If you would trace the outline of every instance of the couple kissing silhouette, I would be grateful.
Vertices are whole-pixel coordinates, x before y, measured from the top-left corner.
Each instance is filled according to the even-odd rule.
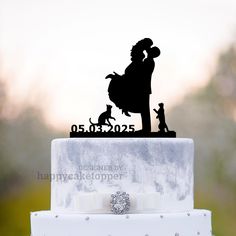
[[[115,72],[106,76],[106,79],[109,78],[111,79],[108,89],[109,97],[112,102],[119,108],[123,110],[122,111],[126,116],[130,116],[129,112],[134,113],[140,113],[142,121],[142,129],[141,131],[146,133],[151,132],[151,125],[150,108],[149,101],[150,103],[151,85],[151,79],[155,66],[154,58],[158,57],[160,54],[160,50],[158,47],[152,46],[154,44],[150,38],[144,38],[136,43],[131,50],[131,62],[125,70],[125,74],[120,75]]]

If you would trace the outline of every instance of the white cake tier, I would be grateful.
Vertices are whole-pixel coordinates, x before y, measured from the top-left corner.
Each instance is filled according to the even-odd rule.
[[[130,212],[134,213],[141,212],[174,212],[189,211],[193,210],[193,160],[194,154],[193,141],[190,139],[168,138],[72,138],[68,139],[57,139],[52,141],[52,152],[51,169],[52,173],[51,196],[51,210],[63,213],[77,212],[78,213],[110,213],[110,195],[118,191],[126,191],[130,196],[131,205]]]
[[[212,236],[211,229],[211,212],[206,210],[193,210],[193,211],[182,213],[145,214],[132,214],[124,215],[102,214],[56,214],[51,211],[40,211],[31,213],[31,235],[34,236],[159,236],[157,235],[164,236]]]

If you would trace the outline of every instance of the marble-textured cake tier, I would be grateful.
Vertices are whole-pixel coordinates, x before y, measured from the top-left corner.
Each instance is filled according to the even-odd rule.
[[[70,212],[110,213],[110,195],[118,191],[124,191],[130,194],[130,212],[135,213],[139,212],[143,213],[148,212],[172,212],[189,211],[193,209],[193,172],[194,150],[192,139],[168,138],[91,138],[74,138],[72,139],[56,139],[52,141],[52,150],[51,169],[52,173],[51,196],[51,209],[55,212]]]

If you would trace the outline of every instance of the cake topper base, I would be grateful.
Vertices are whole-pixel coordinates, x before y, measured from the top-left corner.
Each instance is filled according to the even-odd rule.
[[[83,137],[92,138],[102,138],[106,137],[113,138],[133,138],[131,137],[140,138],[176,138],[176,133],[175,131],[161,132],[150,132],[148,133],[140,131],[136,131],[136,132],[96,132],[70,132],[70,138],[85,138]]]

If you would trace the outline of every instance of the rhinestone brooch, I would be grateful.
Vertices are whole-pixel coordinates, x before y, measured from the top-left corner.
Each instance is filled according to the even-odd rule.
[[[115,214],[124,214],[128,212],[130,208],[130,203],[129,194],[125,193],[127,192],[121,192],[119,191],[114,194],[111,194],[111,202],[110,200],[111,207],[111,211]]]

